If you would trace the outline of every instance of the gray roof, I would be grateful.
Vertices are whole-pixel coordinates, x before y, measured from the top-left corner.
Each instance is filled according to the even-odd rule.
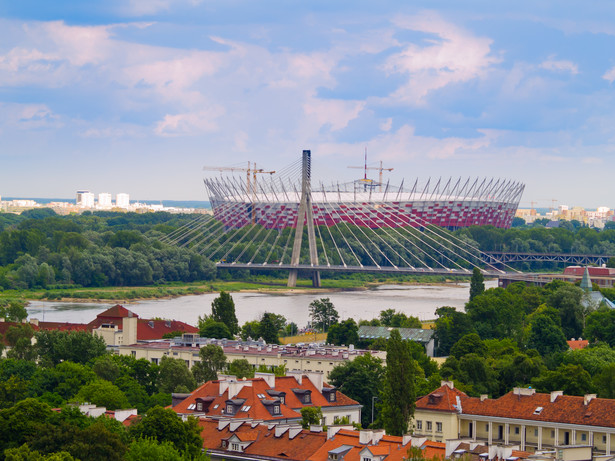
[[[364,325],[359,327],[358,334],[359,338],[364,339],[389,338],[391,330],[396,329],[400,332],[402,339],[406,340],[410,340],[423,343],[428,343],[432,338],[434,334],[434,330],[405,328],[398,328],[382,326],[366,326]]]

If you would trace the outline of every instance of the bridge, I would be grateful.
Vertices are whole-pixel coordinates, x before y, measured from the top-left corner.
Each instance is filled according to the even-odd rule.
[[[325,272],[344,272],[458,276],[470,276],[474,267],[479,267],[485,276],[494,277],[508,273],[520,273],[510,263],[542,261],[572,264],[604,264],[610,257],[601,255],[483,252],[468,238],[432,224],[424,217],[425,209],[401,213],[398,208],[402,187],[389,193],[393,199],[386,199],[389,190],[388,183],[380,196],[363,184],[353,191],[318,191],[319,205],[312,204],[311,151],[304,151],[301,161],[283,170],[275,180],[289,185],[266,190],[254,179],[247,184],[229,179],[226,187],[234,190],[234,196],[216,207],[216,217],[202,215],[163,237],[162,242],[191,248],[211,260],[221,269],[243,269],[263,271],[289,271],[288,286],[295,287],[299,273],[309,274],[315,287],[320,286],[320,273]],[[492,186],[475,183],[469,190],[476,192],[476,200],[489,202],[501,189],[512,195],[519,193],[519,188],[509,188],[507,183],[496,183]],[[437,189],[423,189],[419,197],[428,196],[436,206],[428,208],[430,213],[447,213],[435,202],[454,198],[455,187],[449,180],[442,193]],[[289,195],[297,198],[298,207],[285,214],[284,207],[291,202]],[[420,206],[420,200],[404,206]],[[329,221],[323,222],[323,212]],[[482,212],[473,208],[472,213]]]

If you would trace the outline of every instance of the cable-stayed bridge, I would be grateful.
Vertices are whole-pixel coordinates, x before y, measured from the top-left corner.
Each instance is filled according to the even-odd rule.
[[[315,286],[320,286],[320,272],[368,272],[457,276],[468,276],[478,266],[486,276],[496,276],[509,271],[520,273],[507,264],[516,261],[534,261],[538,259],[513,259],[509,253],[484,253],[468,237],[456,235],[442,226],[457,227],[479,224],[489,224],[501,227],[509,226],[523,190],[523,185],[508,180],[438,180],[420,187],[416,181],[410,188],[362,180],[349,184],[311,185],[311,151],[304,151],[301,160],[280,171],[269,179],[257,181],[256,173],[275,173],[248,169],[245,180],[232,177],[204,180],[214,209],[214,216],[202,215],[164,237],[163,242],[191,248],[213,261],[220,268],[289,271],[288,286],[295,286],[299,272],[309,274]]]

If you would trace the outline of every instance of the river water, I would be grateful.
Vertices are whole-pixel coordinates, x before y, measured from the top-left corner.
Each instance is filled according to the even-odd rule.
[[[237,317],[240,325],[248,321],[257,320],[265,311],[283,315],[301,327],[305,326],[309,319],[308,306],[314,299],[329,297],[342,319],[352,318],[356,320],[377,318],[381,310],[390,308],[425,320],[435,318],[435,310],[442,306],[450,306],[462,310],[469,297],[469,283],[440,285],[382,285],[369,290],[322,293],[293,292],[289,293],[231,293],[235,303]],[[145,300],[123,305],[138,314],[140,318],[161,318],[179,320],[193,325],[197,324],[199,316],[211,313],[211,303],[218,294],[213,293],[195,296],[185,296],[171,299]],[[43,321],[87,323],[94,319],[97,315],[110,307],[115,303],[77,303],[33,301],[27,307],[29,318],[36,318]],[[496,281],[490,281],[485,284],[487,288],[498,286]]]

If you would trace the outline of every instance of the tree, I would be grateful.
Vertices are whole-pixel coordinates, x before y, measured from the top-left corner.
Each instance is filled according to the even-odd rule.
[[[355,345],[359,342],[358,331],[358,327],[354,319],[348,319],[343,322],[331,325],[331,326],[327,335],[327,343],[337,345],[348,345],[352,344]]]
[[[201,337],[210,338],[222,339],[226,338],[228,339],[232,339],[232,334],[226,324],[215,320],[210,317],[204,318],[206,319],[199,318],[198,327],[199,325],[199,333]]]
[[[487,348],[485,344],[476,333],[471,333],[464,336],[458,341],[454,344],[450,351],[450,355],[455,357],[459,359],[464,356],[468,354],[473,353],[485,358],[487,352]]]
[[[144,438],[133,441],[130,445],[128,452],[124,458],[128,461],[184,461],[185,459],[172,443],[167,441],[163,442],[159,442],[152,438]]]
[[[399,331],[395,329],[391,331],[387,346],[386,369],[382,397],[382,410],[381,417],[386,432],[390,435],[401,436],[407,432],[410,419],[414,413],[415,399],[415,381],[416,365],[411,357],[408,345],[401,338]]]
[[[260,321],[250,321],[243,324],[241,331],[241,337],[245,342],[248,338],[253,339],[257,339],[260,335]]]
[[[178,387],[187,388],[189,392],[196,388],[196,382],[185,361],[180,359],[175,359],[163,356],[160,362],[160,366],[158,380],[158,388],[160,392],[167,393],[177,392]]]
[[[439,316],[435,323],[435,336],[437,347],[438,355],[444,356],[448,355],[452,346],[465,334],[475,332],[475,329],[468,315],[464,313],[456,311],[453,307],[444,306],[437,309],[435,314]]]
[[[481,294],[485,291],[484,279],[483,275],[481,271],[478,267],[474,267],[471,280],[470,287],[470,293],[469,300],[471,301],[477,296]]]
[[[615,310],[611,309],[607,307],[603,307],[589,314],[586,320],[586,325],[583,334],[585,338],[592,342],[602,341],[608,343],[611,347],[615,347]]]
[[[321,298],[311,302],[309,306],[310,315],[312,319],[312,323],[314,327],[324,332],[327,332],[330,326],[338,322],[339,315],[333,304],[329,298]]]
[[[7,449],[4,453],[5,459],[7,461],[74,461],[75,459],[67,451],[55,452],[50,454],[44,455],[37,451],[29,448],[27,444],[24,444],[18,448]]]
[[[224,323],[227,327],[232,335],[238,334],[240,330],[237,318],[235,312],[235,304],[230,294],[224,291],[221,291],[219,296],[212,301],[212,311],[211,318],[216,321]]]
[[[88,402],[96,405],[105,407],[109,410],[124,409],[130,406],[126,395],[115,385],[105,380],[99,379],[82,386],[75,398],[79,402]]]
[[[373,420],[376,419],[372,412],[374,397],[378,397],[383,384],[385,370],[382,360],[367,353],[365,355],[359,356],[353,361],[348,361],[336,367],[330,372],[329,379],[330,383],[339,388],[343,388],[344,394],[363,405],[361,424],[367,428]]]
[[[260,325],[259,329],[260,337],[264,340],[269,344],[279,344],[279,336],[278,338],[279,331],[277,318],[276,314],[265,312],[262,317],[260,321]]]
[[[611,268],[615,268],[615,257],[610,257],[606,264],[606,267]],[[612,226],[609,227],[614,228],[615,228],[615,223],[614,221]]]
[[[37,351],[40,358],[43,363],[52,364],[57,364],[63,361],[70,361],[76,363],[86,363],[107,353],[106,350],[106,345],[103,339],[86,331],[70,331],[48,330],[40,330],[35,334]]]
[[[198,384],[217,379],[217,374],[225,368],[227,359],[222,348],[212,343],[200,348],[199,353],[200,361],[193,364],[192,371],[194,377]]]
[[[538,392],[549,392],[557,390],[562,390],[567,395],[584,395],[592,392],[593,388],[591,377],[588,372],[579,365],[567,364],[569,365],[562,365],[553,371],[548,370],[532,380],[532,384],[536,388]]]
[[[168,442],[172,443],[178,451],[185,452],[193,458],[198,457],[202,451],[203,442],[199,432],[201,432],[198,422],[195,418],[189,418],[185,422],[172,410],[157,406],[150,409],[140,421],[132,425],[129,429],[130,434],[136,439],[143,438],[149,438],[157,441],[161,443]]]
[[[559,326],[548,316],[538,316],[530,326],[530,331],[528,339],[528,347],[536,350],[543,356],[566,350],[568,347],[564,334]]]
[[[301,424],[304,429],[308,429],[312,425],[320,425],[323,417],[321,407],[303,407],[300,411],[302,418]]]
[[[583,297],[584,290],[571,284],[565,284],[556,290],[556,291],[549,295],[548,304],[556,308],[560,313],[562,329],[566,338],[577,338],[582,334],[583,326],[583,310],[581,302]]]
[[[250,363],[245,359],[236,359],[231,362],[228,369],[229,374],[234,375],[239,379],[246,378],[254,378],[254,369]]]

